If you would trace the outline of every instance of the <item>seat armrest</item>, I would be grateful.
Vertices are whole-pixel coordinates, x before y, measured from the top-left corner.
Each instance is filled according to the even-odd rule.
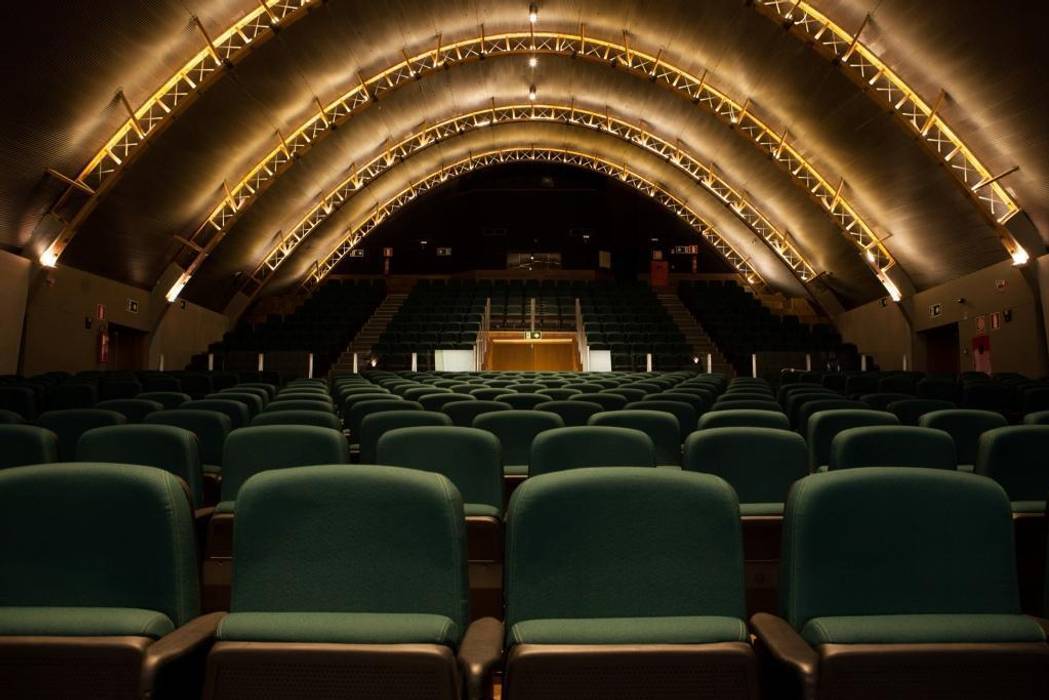
[[[477,620],[470,625],[460,646],[458,657],[465,684],[467,700],[483,700],[490,696],[492,672],[501,663],[504,629],[502,621],[490,617]]]
[[[168,665],[186,657],[198,650],[210,646],[216,635],[219,624],[227,613],[219,612],[205,615],[196,618],[155,642],[147,648],[143,661],[141,677],[141,697],[151,697],[159,674]]]
[[[194,510],[193,514],[195,522],[206,525],[207,521],[213,516],[216,510],[216,506],[205,506]]]
[[[818,653],[782,618],[765,613],[758,613],[751,618],[750,625],[760,645],[775,661],[788,668],[796,677],[801,687],[802,697],[808,700],[815,698],[819,657]]]
[[[1047,639],[1049,639],[1049,619],[1045,618],[1037,617],[1033,617],[1034,621],[1041,626],[1044,631],[1046,635]]]

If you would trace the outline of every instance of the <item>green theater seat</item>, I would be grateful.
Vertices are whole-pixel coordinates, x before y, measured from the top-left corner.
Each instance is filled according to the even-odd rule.
[[[507,657],[504,696],[517,699],[550,698],[660,698],[683,697],[729,700],[757,698],[757,666],[744,620],[743,563],[737,501],[731,487],[716,477],[681,471],[621,468],[617,469],[580,469],[532,478],[517,490],[511,502],[507,533],[506,624]]]
[[[564,422],[559,415],[547,412],[524,410],[512,410],[479,415],[474,419],[473,427],[488,431],[496,436],[501,444],[504,475],[519,480],[529,475],[532,443],[537,436],[546,431],[565,427]]]
[[[683,443],[689,434],[696,430],[699,414],[692,404],[681,401],[657,400],[644,400],[630,403],[624,408],[628,410],[639,410],[662,411],[674,415],[678,422],[680,430],[680,438]]]
[[[178,392],[148,392],[137,395],[137,399],[152,401],[162,404],[163,408],[167,410],[179,408],[183,404],[192,400],[189,394]]]
[[[133,399],[115,399],[98,402],[94,408],[101,410],[107,410],[119,413],[125,417],[128,423],[135,424],[143,422],[147,415],[164,409],[164,405],[157,401],[135,398]]]
[[[650,437],[639,430],[613,427],[587,426],[583,427],[567,427],[548,430],[537,435],[532,443],[529,466],[529,476],[535,476],[565,470],[587,467],[655,467],[655,447]]]
[[[376,464],[378,443],[386,432],[400,428],[432,426],[452,426],[452,419],[445,414],[436,411],[414,410],[388,410],[373,413],[364,416],[361,422],[359,435],[360,447],[360,462],[364,464]]]
[[[902,425],[919,426],[922,418],[925,414],[957,408],[953,402],[929,399],[912,399],[890,402],[885,409],[898,417]]]
[[[200,458],[205,472],[219,472],[223,461],[223,451],[226,438],[233,428],[233,423],[227,414],[216,411],[180,408],[149,414],[144,423],[148,425],[168,425],[188,430],[197,436]]]
[[[372,414],[390,411],[404,412],[409,411],[422,411],[423,407],[418,402],[401,399],[370,399],[363,401],[355,402],[349,410],[348,414],[344,412],[344,421],[349,429],[351,440],[355,443],[359,443],[361,438],[361,428],[363,419]]]
[[[189,402],[180,406],[180,410],[196,410],[218,412],[222,413],[228,417],[232,426],[232,430],[248,426],[252,417],[247,405],[238,401],[221,399],[203,399]]]
[[[4,409],[0,409],[0,425],[11,425],[24,424],[25,420],[21,415],[13,411]]]
[[[1049,649],[1043,629],[1035,620],[1020,614],[1010,509],[1005,491],[991,480],[964,473],[928,469],[874,468],[813,475],[793,487],[786,507],[781,592],[783,619],[760,613],[750,623],[773,666],[811,699],[893,698],[1028,699],[1042,698],[1049,679]]]
[[[486,413],[513,410],[510,405],[502,402],[479,400],[458,401],[447,403],[442,406],[441,410],[451,418],[454,425],[462,427],[472,427],[474,419],[478,416]]]
[[[590,417],[605,410],[600,404],[590,402],[574,400],[566,401],[549,401],[535,405],[534,410],[556,413],[561,417],[566,426],[586,426]]]
[[[71,462],[76,459],[76,450],[81,434],[94,428],[127,424],[127,420],[122,414],[111,410],[95,409],[68,409],[45,412],[38,417],[37,424],[55,434],[58,439],[58,461]]]
[[[251,420],[250,426],[283,425],[307,425],[327,428],[341,431],[342,425],[338,417],[332,412],[328,410],[276,410],[272,411],[268,409]]]
[[[31,465],[52,463],[58,461],[59,447],[57,436],[49,430],[34,426],[0,424],[0,469]]]
[[[971,409],[951,409],[935,411],[922,415],[918,422],[920,427],[942,430],[950,434],[955,443],[960,468],[967,471],[972,471],[976,462],[980,436],[987,431],[1007,426],[1008,422],[1001,413]]]
[[[516,410],[535,410],[539,404],[550,402],[550,397],[542,394],[528,393],[514,393],[504,392],[494,397],[494,400],[506,403]]]
[[[1039,512],[1045,512],[1044,496],[1049,490],[1049,426],[1032,425],[1002,427],[987,431],[980,436],[975,468],[976,473],[994,479],[1004,488],[1015,508],[1024,503],[1024,509]]]
[[[956,450],[951,436],[946,432],[929,428],[906,426],[868,426],[848,429],[837,434],[832,441],[829,466],[830,470],[866,467],[906,467],[957,470]]]
[[[400,699],[424,697],[439,700],[480,699],[489,673],[500,658],[502,626],[491,618],[470,625],[462,500],[454,486],[442,475],[391,467],[360,466],[352,468],[336,465],[266,472],[246,484],[241,495],[235,539],[237,570],[230,614],[224,618],[209,658],[205,697],[215,700],[267,696],[273,688],[287,682],[289,669],[294,668],[296,697],[370,697]]]
[[[899,425],[899,419],[892,413],[867,410],[842,409],[818,412],[812,415],[809,420],[806,439],[810,456],[810,469],[815,472],[829,464],[831,453],[831,445],[835,436],[844,430],[855,427],[872,426]]]
[[[0,475],[0,612],[0,694],[12,698],[186,698],[199,696],[201,670],[197,663],[215,635],[218,616],[198,618],[200,607],[193,520],[185,489],[172,474],[158,469],[109,464],[67,463],[4,470]]]
[[[285,411],[303,411],[324,412],[333,413],[333,407],[330,402],[315,400],[285,399],[281,398],[268,403],[259,415]]]
[[[702,430],[729,427],[748,427],[790,430],[789,421],[784,413],[778,410],[752,410],[748,409],[730,410],[724,410],[716,406],[713,410],[700,417],[698,423],[698,429]]]
[[[676,417],[671,414],[660,411],[632,410],[600,412],[589,417],[588,425],[630,428],[643,432],[653,441],[656,464],[663,466],[681,466],[681,451],[680,430]]]
[[[469,394],[460,394],[449,392],[443,392],[441,393],[424,395],[418,398],[418,402],[423,406],[424,410],[431,411],[441,411],[444,406],[450,403],[476,400],[476,397]]]

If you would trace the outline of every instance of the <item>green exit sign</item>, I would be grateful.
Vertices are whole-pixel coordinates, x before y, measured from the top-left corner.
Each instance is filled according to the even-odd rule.
[[[541,331],[527,331],[523,334],[525,339],[537,340],[542,339],[543,335]]]

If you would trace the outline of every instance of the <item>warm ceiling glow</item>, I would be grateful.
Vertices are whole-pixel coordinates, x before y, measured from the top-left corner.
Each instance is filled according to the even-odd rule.
[[[883,274],[880,277],[881,282],[888,293],[893,302],[900,302],[902,298],[902,295],[899,289],[893,281]]]
[[[186,274],[182,274],[171,288],[170,288],[165,297],[168,303],[174,303],[177,299],[188,282],[190,278],[190,276]]]
[[[39,262],[43,267],[50,268],[56,267],[58,256],[54,251],[52,246],[47,249],[39,258]]]
[[[1026,264],[1030,259],[1029,255],[1025,249],[1017,245],[1011,253],[1014,266],[1021,266]]]
[[[530,23],[535,24],[538,22],[538,4],[534,2],[529,5],[529,19]]]
[[[537,89],[535,85],[531,85],[529,89],[529,99],[534,102],[537,98]]]
[[[538,64],[538,58],[534,55],[529,58],[528,64],[530,68],[536,68]]]

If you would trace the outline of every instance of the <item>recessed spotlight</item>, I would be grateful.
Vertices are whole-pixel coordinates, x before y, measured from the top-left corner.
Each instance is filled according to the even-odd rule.
[[[529,59],[528,64],[530,68],[536,68],[538,64],[538,60],[536,56],[532,55]]]
[[[533,24],[538,23],[538,3],[532,2],[529,6],[529,22]]]
[[[529,89],[529,101],[536,101],[537,97],[537,89],[535,85],[531,85]]]

